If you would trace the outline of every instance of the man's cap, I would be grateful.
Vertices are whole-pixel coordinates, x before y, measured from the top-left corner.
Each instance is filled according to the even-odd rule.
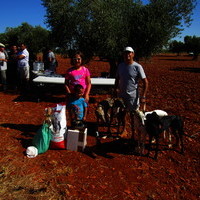
[[[128,51],[129,52],[134,52],[133,48],[131,47],[125,47],[124,50],[124,52]]]
[[[5,45],[1,43],[0,42],[0,47],[4,47],[5,49]]]

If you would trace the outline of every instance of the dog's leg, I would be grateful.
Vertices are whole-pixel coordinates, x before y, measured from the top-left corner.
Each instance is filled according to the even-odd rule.
[[[184,135],[183,130],[179,130],[181,129],[178,130],[175,132],[176,136],[176,146],[180,149],[180,153],[183,154],[184,153],[183,138],[183,133]]]
[[[167,135],[166,131],[164,129],[163,134],[164,141],[166,139]]]
[[[107,132],[109,136],[113,135],[111,133],[111,128],[113,120],[113,116],[114,118],[113,113],[113,109],[111,108],[107,110],[106,115],[106,122],[108,127]]]
[[[159,145],[159,136],[157,135],[155,139],[156,139],[156,146],[154,158],[156,161],[158,157]]]
[[[184,154],[184,143],[183,145],[184,141],[183,143],[184,129],[183,128],[184,124],[182,120],[180,118],[180,124],[178,132],[180,144],[181,154]]]
[[[174,143],[174,147],[180,149],[180,139],[179,132],[177,130],[173,130],[173,135],[175,136],[176,140],[175,145]]]
[[[150,152],[152,149],[151,150],[153,137],[152,135],[149,135],[149,144],[148,151],[146,155],[148,158],[150,154]]]
[[[172,134],[170,129],[166,131],[168,135],[168,147],[171,148],[172,148]]]
[[[121,119],[119,117],[119,120],[121,120],[121,128],[120,134],[124,132],[125,128],[125,120],[126,114],[125,110],[122,110],[121,115]]]
[[[117,128],[117,133],[120,134],[120,127],[122,123],[120,122],[122,121],[121,116],[120,109],[116,116],[117,124],[116,122]]]

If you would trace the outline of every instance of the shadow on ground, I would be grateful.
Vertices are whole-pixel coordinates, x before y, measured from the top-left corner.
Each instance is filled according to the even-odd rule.
[[[195,68],[189,67],[183,67],[179,68],[174,68],[170,70],[175,71],[182,71],[194,73],[200,73],[200,68],[197,68],[193,67]]]
[[[21,144],[23,148],[27,148],[27,147],[32,145],[32,140],[36,132],[39,130],[40,126],[41,125],[24,124],[17,124],[5,123],[0,125],[3,127],[8,128],[20,131],[20,137],[19,135],[14,137],[13,138],[19,141],[20,141]]]

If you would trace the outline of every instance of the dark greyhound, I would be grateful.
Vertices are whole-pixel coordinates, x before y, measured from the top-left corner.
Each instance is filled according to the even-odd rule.
[[[146,123],[145,121],[146,130],[149,136],[149,148],[148,155],[149,155],[152,143],[152,139],[155,138],[156,142],[156,146],[154,159],[155,158],[156,160],[158,156],[159,140],[160,138],[162,133],[165,131],[170,131],[172,135],[174,135],[176,139],[176,145],[180,147],[182,155],[184,153],[183,138],[184,132],[183,128],[184,126],[183,121],[181,117],[176,115],[167,116],[163,116],[161,119],[154,111],[152,114],[148,114],[146,117]]]

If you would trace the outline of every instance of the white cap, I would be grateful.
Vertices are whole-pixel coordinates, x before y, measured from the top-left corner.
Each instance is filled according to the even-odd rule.
[[[131,47],[126,47],[125,46],[124,51],[133,52],[134,52],[133,48]]]
[[[5,47],[5,45],[1,43],[0,42],[0,47],[6,48]]]
[[[37,156],[38,154],[38,149],[34,146],[29,146],[26,151],[26,152],[28,158],[33,158]]]

